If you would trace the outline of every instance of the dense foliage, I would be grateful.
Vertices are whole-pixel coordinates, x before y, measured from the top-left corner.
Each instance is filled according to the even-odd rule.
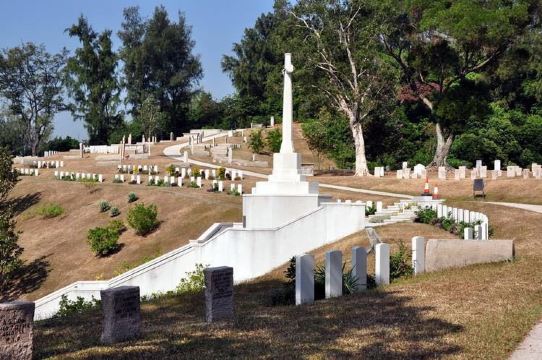
[[[128,224],[135,230],[137,234],[142,236],[146,235],[158,227],[159,223],[157,219],[157,215],[158,215],[156,206],[152,204],[148,206],[144,206],[146,205],[142,203],[136,205],[128,211]]]

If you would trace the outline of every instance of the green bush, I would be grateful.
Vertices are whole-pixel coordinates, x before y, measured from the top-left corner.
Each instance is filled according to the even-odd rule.
[[[87,236],[87,240],[94,254],[98,256],[106,256],[112,253],[118,249],[119,232],[114,229],[110,227],[103,228],[97,227],[89,230]]]
[[[225,180],[226,169],[222,167],[219,167],[217,171],[217,178],[220,180]]]
[[[99,202],[99,208],[101,213],[106,212],[110,210],[111,208],[111,206],[109,202],[104,200]]]
[[[415,221],[420,223],[429,224],[433,224],[437,218],[437,212],[434,210],[430,208],[427,208],[419,210],[416,213],[416,217]]]
[[[169,165],[166,169],[166,171],[169,175],[170,176],[174,176],[175,174],[175,166],[173,165]]]
[[[266,140],[266,144],[271,153],[278,153],[280,150],[281,145],[282,141],[282,136],[281,131],[277,128],[270,130],[267,134]]]
[[[111,217],[115,217],[119,215],[120,215],[120,210],[116,207],[114,207],[112,208],[110,213]]]
[[[111,220],[108,225],[108,228],[118,233],[119,235],[126,230],[126,226],[124,224],[121,220]]]
[[[130,203],[134,202],[138,200],[138,196],[133,192],[132,192],[128,194],[128,203]]]
[[[142,203],[141,203],[130,209],[128,213],[128,224],[133,228],[134,228],[137,234],[143,236],[149,233],[155,229],[159,224],[157,219],[157,215],[158,215],[156,206],[153,204],[146,206]]]
[[[252,152],[256,154],[260,154],[262,151],[264,147],[264,142],[262,132],[262,130],[254,130],[256,131],[252,131],[249,137],[248,141],[248,145]]]
[[[201,176],[201,169],[197,166],[192,166],[191,170],[192,176],[196,177]]]
[[[390,256],[390,282],[403,277],[410,276],[413,274],[413,269],[411,263],[411,259],[410,254],[408,250],[402,241],[399,244],[399,250]]]
[[[367,216],[374,215],[376,212],[377,211],[376,206],[374,203],[371,207],[366,207],[365,210],[365,216]]]
[[[64,209],[59,204],[53,203],[49,203],[51,204],[46,204],[40,207],[37,212],[41,216],[45,218],[54,218],[59,216],[63,214],[64,213]]]
[[[205,266],[202,264],[196,264],[195,270],[190,272],[186,272],[186,278],[181,279],[179,284],[176,289],[176,292],[179,294],[192,293],[190,294],[201,292],[204,288],[205,284],[204,273],[204,269],[210,265]]]
[[[82,297],[77,297],[76,300],[69,300],[66,295],[62,295],[59,304],[60,307],[58,311],[55,315],[56,318],[60,318],[69,316],[75,314],[79,314],[89,310],[95,309],[99,307],[101,302],[93,297],[91,301],[87,301]]]

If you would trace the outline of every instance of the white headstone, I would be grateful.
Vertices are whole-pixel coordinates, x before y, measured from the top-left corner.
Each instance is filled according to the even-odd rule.
[[[464,240],[472,240],[474,237],[474,233],[473,228],[469,227],[465,227],[467,228],[464,228],[464,232],[463,237]]]
[[[342,252],[337,250],[326,252],[325,257],[325,294],[326,298],[338,297],[342,296]]]
[[[355,279],[357,279],[357,284],[356,291],[362,291],[367,289],[367,250],[363,247],[357,246],[352,248],[352,274]]]
[[[425,272],[425,238],[420,236],[416,236],[412,238],[412,263],[414,274],[419,274]]]
[[[390,244],[380,243],[375,246],[375,280],[377,285],[386,285],[390,283]]]
[[[312,304],[314,301],[314,256],[307,254],[303,254],[305,255],[296,256],[296,274],[295,291],[296,305],[308,304]]]

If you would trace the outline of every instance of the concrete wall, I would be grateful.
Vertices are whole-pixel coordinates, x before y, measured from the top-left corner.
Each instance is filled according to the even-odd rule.
[[[139,286],[142,296],[174,290],[186,273],[193,270],[198,263],[211,266],[232,266],[234,270],[234,280],[238,283],[264,274],[289,260],[292,256],[309,251],[342,238],[363,229],[365,225],[365,203],[327,203],[295,220],[276,228],[255,230],[245,229],[239,224],[214,224],[197,239],[184,246],[107,281],[79,281],[46,296],[36,301],[35,320],[49,318],[58,311],[61,296],[65,295],[73,301],[78,295],[90,301],[92,296],[100,299],[100,290],[125,285]]]
[[[425,271],[430,272],[450,268],[461,267],[474,264],[504,261],[513,259],[514,255],[514,247],[513,240],[441,240],[431,239],[427,241],[425,249]]]

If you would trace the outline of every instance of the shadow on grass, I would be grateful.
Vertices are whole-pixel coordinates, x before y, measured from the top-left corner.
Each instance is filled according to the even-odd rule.
[[[36,192],[32,194],[27,194],[23,196],[12,198],[6,201],[6,205],[12,209],[15,216],[19,215],[23,212],[39,202],[41,198],[41,192]]]
[[[45,256],[43,256],[28,263],[26,263],[15,273],[8,290],[3,292],[0,296],[0,301],[11,301],[16,299],[25,294],[35,291],[40,287],[47,277],[50,270],[50,265]]]
[[[282,285],[277,280],[237,286],[235,290],[236,320],[232,323],[220,323],[208,324],[204,322],[204,302],[202,294],[165,297],[144,304],[142,308],[143,326],[141,339],[108,347],[100,345],[99,338],[101,331],[101,314],[96,311],[71,318],[50,320],[38,323],[35,332],[35,347],[38,358],[52,356],[92,359],[100,358],[117,359],[147,359],[255,358],[259,357],[284,358],[312,357],[339,358],[345,357],[394,359],[405,358],[425,359],[442,357],[460,352],[462,348],[450,342],[450,337],[462,331],[462,326],[425,315],[431,308],[412,305],[411,298],[396,292],[374,291],[328,300],[319,301],[309,306],[267,306],[270,290]]]

